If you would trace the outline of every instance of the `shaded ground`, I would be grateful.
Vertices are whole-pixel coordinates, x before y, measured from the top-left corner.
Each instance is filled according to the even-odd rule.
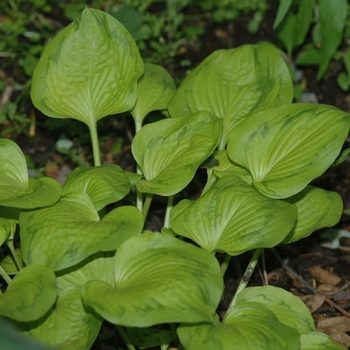
[[[350,238],[342,238],[337,249],[322,248],[320,236],[321,232],[317,232],[308,238],[288,246],[278,246],[275,251],[266,251],[266,264],[267,276],[264,278],[262,266],[257,269],[251,281],[252,285],[260,285],[266,282],[266,277],[269,284],[282,287],[303,299],[309,307],[318,326],[318,330],[329,334],[336,341],[350,348],[350,283],[349,279],[350,261]],[[47,175],[55,178],[63,184],[66,175],[78,164],[92,164],[90,145],[81,137],[89,132],[83,125],[74,121],[49,121],[37,112],[38,123],[34,139],[21,134],[16,140],[26,154],[30,156],[35,169],[40,169]],[[220,25],[216,25],[210,21],[203,23],[207,32],[202,39],[201,48],[197,50],[189,49],[179,59],[190,59],[193,64],[197,64],[210,53],[217,49],[236,47],[246,43],[255,43],[262,40],[275,42],[272,24],[275,15],[271,10],[257,35],[247,33],[248,18],[243,18],[239,22]],[[127,170],[134,170],[134,164],[130,151],[130,147],[133,130],[132,122],[124,117],[119,119],[107,118],[99,124],[105,163],[117,163]],[[333,66],[328,77],[324,82],[316,82],[317,68],[308,68],[303,71],[306,87],[305,91],[314,93],[319,103],[331,104],[350,113],[350,95],[343,92],[338,88],[335,77],[339,67]],[[339,166],[331,169],[314,183],[318,186],[338,193],[342,196],[345,208],[350,208],[350,163],[346,161]],[[228,306],[241,276],[250,257],[248,253],[231,263],[226,278],[225,294],[220,307],[222,311]],[[68,130],[70,134],[65,136],[75,140],[78,150],[75,155],[66,157],[55,150],[54,146],[59,136]],[[92,349],[124,349],[119,337],[115,334],[107,340],[98,339]],[[155,204],[151,210],[151,220],[148,224],[150,229],[159,229],[161,213]],[[189,190],[194,197],[201,192],[203,172],[200,171]],[[349,216],[344,214],[337,228],[348,230],[350,226]],[[175,77],[182,78],[186,72],[177,66],[172,66],[172,72]],[[292,270],[288,271],[281,265],[280,258]],[[113,331],[113,326],[107,324],[105,330]],[[348,141],[345,147],[350,147]]]

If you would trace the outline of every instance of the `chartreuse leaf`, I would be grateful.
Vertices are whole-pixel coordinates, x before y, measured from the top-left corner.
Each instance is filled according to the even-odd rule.
[[[329,336],[323,333],[315,332],[309,332],[311,333],[301,335],[301,339],[300,350],[346,350],[347,348],[339,344],[334,343],[329,337]]]
[[[5,293],[0,295],[0,315],[10,318],[17,321],[24,322],[34,321],[44,316],[53,305],[56,299],[57,295],[56,279],[54,273],[50,268],[43,266],[36,266],[32,265],[24,268],[15,276]]]
[[[158,65],[150,63],[145,63],[143,76],[139,80],[137,88],[137,98],[135,106],[130,111],[134,119],[137,126],[141,127],[143,120],[149,112],[157,110],[162,110],[166,109],[169,101],[173,95],[176,89],[176,86],[170,74],[162,67]]]
[[[75,265],[94,253],[101,251],[112,251],[118,248],[120,244],[132,236],[141,232],[143,225],[142,215],[137,208],[130,206],[119,207],[111,211],[101,220],[93,204],[87,194],[83,192],[72,192],[62,197],[56,205],[48,208],[32,211],[22,212],[20,218],[20,232],[22,257],[26,264],[39,264],[46,265],[57,271]]]
[[[112,323],[130,327],[148,327],[159,323],[190,322],[211,322],[223,291],[223,283],[218,263],[214,256],[203,250],[170,236],[157,233],[148,233],[133,237],[122,244],[116,252],[115,263],[115,287],[103,281],[91,281],[86,283],[82,292],[84,304],[92,308],[105,319]]]
[[[347,0],[319,0],[319,18],[321,39],[320,56],[320,65],[317,78],[321,79],[325,73],[329,65],[331,59],[342,40],[343,36],[343,31],[348,12],[348,4]]]
[[[261,303],[267,306],[276,316],[280,322],[296,330],[300,334],[305,334],[316,330],[313,318],[306,306],[301,300],[301,299],[286,291],[280,288],[271,286],[263,286],[259,287],[250,287],[246,288],[240,293],[238,295],[236,302],[236,306],[240,306],[241,303],[245,304],[247,302]]]
[[[71,285],[76,284],[82,286],[90,280],[98,279],[114,285],[114,252],[99,252],[90,256],[78,264],[66,269],[56,272],[57,280],[57,285],[59,292]]]
[[[88,125],[90,129],[95,125],[96,121],[106,116],[123,112],[132,108],[136,100],[137,92],[137,80],[143,72],[143,63],[136,45],[130,34],[116,19],[104,12],[86,8],[82,13],[80,17],[64,29],[49,43],[40,59],[33,76],[31,95],[34,105],[46,115],[56,118],[73,118],[81,121]]]
[[[86,311],[81,298],[81,287],[77,285],[73,285],[63,290],[58,297],[54,307],[40,320],[36,322],[15,324],[23,333],[30,336],[43,343],[54,347],[61,350],[90,349],[99,332],[102,321],[99,317]]]
[[[246,251],[262,247],[273,247],[282,241],[294,226],[297,215],[297,208],[292,204],[268,198],[262,194],[235,175],[228,175],[219,179],[212,188],[196,201],[185,200],[176,205],[171,212],[171,219],[170,224],[173,231],[182,236],[190,238],[203,248],[210,251],[223,251],[231,255],[238,255]]]
[[[308,104],[294,104],[287,106],[282,106],[255,114],[249,117],[232,132],[227,150],[230,159],[248,169],[253,179],[253,184],[261,193],[272,198],[287,198],[301,191],[312,180],[324,173],[327,168],[333,163],[340,151],[349,131],[349,125],[350,115],[340,110],[326,105]]]
[[[0,139],[0,205],[19,208],[28,209],[38,207],[42,207],[54,204],[60,197],[61,193],[61,189],[59,185],[55,180],[48,178],[43,178],[36,180],[28,177],[28,173],[27,166],[24,154],[15,142],[7,139]]]
[[[9,236],[14,234],[16,229],[16,224],[15,220],[9,219],[4,218],[0,217],[0,246],[7,241],[7,240]]]
[[[144,126],[135,136],[132,146],[132,150],[134,157],[141,168],[145,178],[137,183],[137,187],[140,192],[151,193],[166,196],[174,195],[186,187],[193,177],[197,169],[202,162],[210,156],[218,144],[221,135],[222,121],[210,113],[203,111],[187,117],[163,120],[150,124]]]
[[[181,117],[205,110],[223,119],[224,127],[220,148],[223,149],[227,142],[230,131],[250,114],[277,106],[291,103],[293,98],[293,87],[288,68],[277,50],[273,45],[266,43],[260,43],[256,45],[244,45],[238,48],[227,50],[219,50],[214,52],[201,62],[183,81],[168,105],[169,114],[173,117]]]
[[[300,340],[300,336],[296,330],[281,323],[277,318],[274,313],[261,303],[247,302],[237,306],[227,316],[223,323],[211,324],[196,324],[192,325],[186,324],[180,325],[177,330],[180,341],[186,350],[241,350],[258,349],[281,350],[294,350],[299,349]]]
[[[62,190],[62,194],[64,195],[70,192],[78,190],[87,193],[94,205],[96,210],[99,211],[107,205],[118,201],[127,195],[131,186],[130,181],[119,165],[109,164],[96,167],[88,168],[84,168],[80,167],[73,170],[68,176]]]
[[[286,201],[295,205],[298,210],[298,214],[296,224],[292,230],[284,240],[282,243],[287,244],[299,240],[308,236],[313,232],[324,227],[331,227],[338,223],[341,217],[343,209],[342,197],[337,193],[311,186],[307,186],[304,190],[290,198],[286,199]]]
[[[247,183],[250,184],[252,183],[252,178],[248,170],[242,166],[239,165],[231,161],[228,155],[226,150],[218,150],[220,151],[216,151],[214,155],[214,159],[218,161],[219,165],[213,167],[213,172],[216,177],[220,178],[226,175],[234,174],[238,176]]]

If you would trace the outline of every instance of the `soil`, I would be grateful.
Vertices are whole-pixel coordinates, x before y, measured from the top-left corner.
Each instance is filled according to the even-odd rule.
[[[303,299],[311,311],[319,330],[328,334],[336,341],[350,348],[350,238],[342,238],[337,249],[324,248],[321,236],[323,231],[315,233],[303,240],[287,246],[279,246],[274,250],[266,250],[265,255],[267,276],[264,276],[263,268],[259,265],[251,279],[250,285],[261,285],[267,282],[271,285],[282,287]],[[36,110],[37,122],[35,137],[29,137],[24,133],[19,135],[16,140],[24,152],[31,157],[36,169],[40,169],[47,175],[55,178],[63,183],[65,177],[79,162],[91,164],[92,160],[90,145],[80,136],[89,133],[85,127],[74,121],[49,121]],[[177,64],[184,59],[190,60],[194,66],[214,50],[235,47],[243,44],[264,41],[277,43],[272,27],[276,9],[272,7],[268,12],[257,35],[247,32],[248,17],[243,17],[239,21],[218,25],[209,20],[202,22],[206,32],[201,38],[201,45],[199,49],[185,47],[181,55],[175,58],[175,64],[168,68],[176,79],[182,79],[187,72]],[[132,123],[125,117],[117,119],[106,118],[99,125],[101,135],[103,139],[102,147],[104,163],[116,163],[126,170],[133,170],[135,165],[131,156],[130,147],[133,131]],[[305,92],[313,93],[319,103],[330,104],[350,113],[350,94],[342,92],[335,81],[339,67],[334,63],[323,81],[316,81],[317,67],[308,67],[303,70]],[[330,169],[320,178],[313,182],[319,187],[337,192],[342,196],[345,208],[350,208],[350,163],[346,161],[338,166]],[[231,262],[225,278],[225,292],[218,312],[223,313],[231,299],[250,256],[248,253]],[[66,158],[55,150],[54,145],[62,133],[69,131],[67,136],[75,141],[78,149],[75,160],[70,157]],[[123,342],[115,332],[111,338],[104,340],[98,337],[92,349],[97,350],[109,350],[124,349]],[[189,190],[190,195],[194,197],[201,191],[203,184],[203,172],[199,171]],[[159,229],[161,213],[155,204],[151,209],[151,220],[148,224],[150,229]],[[346,230],[350,229],[350,218],[345,212],[336,228]],[[104,330],[113,331],[113,326],[105,323]],[[121,147],[117,152],[113,148],[119,142]],[[350,139],[345,143],[345,148],[349,147]]]

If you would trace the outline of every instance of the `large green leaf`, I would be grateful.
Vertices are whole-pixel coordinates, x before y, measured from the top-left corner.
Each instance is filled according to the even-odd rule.
[[[342,41],[343,37],[343,31],[348,12],[348,0],[319,0],[319,18],[321,39],[320,56],[320,65],[317,77],[319,79],[323,77],[329,65],[329,63],[336,50]]]
[[[119,22],[107,13],[101,11],[85,8],[80,17],[64,29],[50,42],[40,59],[33,76],[31,95],[34,105],[46,115],[57,118],[73,118],[82,121],[91,128],[95,125],[96,121],[106,116],[126,111],[133,107],[136,100],[137,90],[137,80],[143,72],[143,63],[136,45],[131,36]]]
[[[219,179],[210,190],[196,201],[183,200],[172,209],[170,225],[173,231],[180,235],[192,239],[203,248],[211,251],[223,251],[231,255],[238,255],[249,250],[261,247],[273,247],[282,241],[294,226],[297,215],[297,207],[288,203],[272,199],[266,197],[235,175],[228,175]]]
[[[246,302],[236,307],[232,310],[223,323],[213,324],[209,324],[181,325],[177,330],[180,341],[186,350],[244,350],[254,350],[258,349],[279,350],[298,350],[300,342],[298,332],[278,321],[277,317],[264,305],[260,303]]]
[[[61,195],[61,189],[59,185],[55,180],[48,178],[42,178],[38,180],[28,177],[27,165],[24,154],[15,142],[7,139],[0,139],[0,205],[26,209],[51,205],[58,201]]]
[[[206,251],[167,235],[155,233],[149,233],[133,237],[121,245],[116,253],[115,264],[115,287],[103,281],[90,281],[83,288],[83,299],[85,304],[93,309],[109,322],[130,327],[147,327],[157,324],[171,322],[211,322],[223,290],[223,283],[218,263],[214,256]]]
[[[329,337],[329,336],[323,333],[315,332],[310,332],[310,333],[302,335],[300,340],[301,340],[300,350],[346,350],[347,348],[339,344],[334,343]]]
[[[111,164],[88,168],[84,168],[80,167],[73,170],[68,176],[62,191],[62,196],[70,192],[78,190],[87,193],[91,199],[97,211],[99,211],[107,205],[116,202],[126,196],[130,189],[131,185],[127,176],[121,168],[118,165]]]
[[[89,256],[100,251],[112,251],[118,248],[120,244],[132,236],[141,232],[143,225],[142,213],[134,207],[126,206],[117,208],[108,213],[101,221],[96,210],[87,194],[83,192],[72,192],[62,197],[56,205],[48,208],[20,213],[20,226],[21,248],[23,260],[28,264],[40,264],[49,266],[55,271],[67,268],[80,262]]]
[[[349,131],[349,123],[350,115],[331,106],[312,104],[294,104],[287,106],[282,106],[252,115],[243,122],[232,132],[228,146],[228,155],[232,160],[248,169],[253,179],[253,185],[264,195],[274,198],[287,198],[303,190],[310,181],[323,174],[328,167],[332,164],[340,152]]]
[[[43,266],[36,266],[32,265],[24,268],[17,274],[7,289],[5,293],[0,295],[0,315],[10,318],[17,321],[24,322],[34,321],[44,316],[53,305],[57,296],[57,290],[56,281],[54,273],[50,268]]]
[[[90,349],[99,332],[102,321],[99,317],[94,314],[87,312],[82,302],[81,295],[81,286],[74,285],[63,290],[60,294],[55,305],[50,312],[41,319],[36,322],[16,324],[16,326],[25,334],[31,336],[43,343],[54,347],[61,350],[86,350]]]
[[[221,150],[226,144],[230,131],[250,114],[277,106],[291,103],[293,96],[293,87],[288,68],[279,53],[273,45],[266,43],[260,43],[256,45],[244,45],[235,49],[215,51],[210,55],[184,79],[168,106],[169,112],[172,117],[182,117],[203,110],[209,111],[218,117],[224,119],[224,129],[221,144]]]
[[[135,158],[142,170],[145,178],[137,183],[137,187],[141,192],[152,193],[166,196],[173,195],[184,189],[192,179],[197,169],[202,162],[210,156],[218,144],[220,137],[222,124],[221,120],[210,113],[203,111],[192,115],[188,117],[162,120],[145,126],[136,134],[132,146],[132,151]]]
[[[145,68],[143,76],[139,79],[137,90],[137,100],[135,105],[131,110],[132,115],[138,128],[140,128],[143,120],[149,112],[157,110],[162,110],[166,109],[169,101],[173,95],[176,89],[175,83],[169,73],[161,66],[149,63],[145,63]]]
[[[260,287],[249,287],[244,289],[237,297],[236,304],[239,307],[241,303],[250,302],[255,302],[264,304],[274,313],[280,322],[296,330],[301,334],[305,334],[316,330],[313,318],[306,306],[301,300],[301,299],[286,291],[280,288],[269,286],[262,286]]]
[[[331,227],[338,223],[341,217],[343,209],[342,197],[337,193],[325,190],[311,186],[307,186],[305,189],[296,195],[285,200],[295,205],[298,210],[297,222],[293,229],[282,243],[287,244],[299,240],[308,236],[313,232],[324,227]]]
[[[56,272],[57,279],[57,283],[58,291],[60,292],[71,285],[76,284],[82,286],[88,281],[98,279],[114,285],[114,252],[99,252],[90,256],[78,264],[66,269]]]

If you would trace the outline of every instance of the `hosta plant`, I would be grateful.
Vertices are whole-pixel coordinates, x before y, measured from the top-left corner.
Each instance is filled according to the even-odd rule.
[[[336,224],[342,212],[342,201],[338,194],[309,185],[311,181],[325,172],[338,158],[349,130],[350,115],[330,106],[311,104],[292,104],[293,90],[288,69],[273,45],[262,43],[214,52],[186,77],[177,90],[170,75],[163,68],[143,61],[131,36],[119,22],[105,13],[86,8],[77,20],[59,33],[48,45],[35,70],[31,95],[34,105],[49,117],[78,119],[90,129],[95,167],[77,168],[70,174],[62,188],[54,179],[44,178],[37,180],[29,178],[24,155],[14,142],[4,139],[0,141],[0,188],[1,242],[9,253],[1,262],[1,273],[8,289],[0,296],[0,314],[14,324],[20,334],[57,349],[89,349],[99,333],[103,320],[115,324],[129,349],[153,347],[168,348],[169,344],[185,350],[212,349],[343,349],[324,334],[317,333],[312,317],[304,304],[290,293],[273,286],[247,287],[248,281],[263,249],[290,243],[308,236],[315,230]],[[136,133],[132,145],[132,153],[138,165],[134,173],[125,172],[117,165],[102,165],[96,125],[101,118],[129,111],[134,120]],[[223,292],[223,278],[230,258],[248,251],[253,251],[252,259],[224,317],[220,318],[216,312]],[[144,231],[153,195],[167,197],[167,204],[164,209],[164,226],[160,232]],[[183,198],[184,190],[191,181],[200,165],[207,167],[207,181],[200,196],[195,200]],[[146,115],[155,110],[164,111],[165,119],[143,126]],[[135,187],[135,206],[119,202]]]

